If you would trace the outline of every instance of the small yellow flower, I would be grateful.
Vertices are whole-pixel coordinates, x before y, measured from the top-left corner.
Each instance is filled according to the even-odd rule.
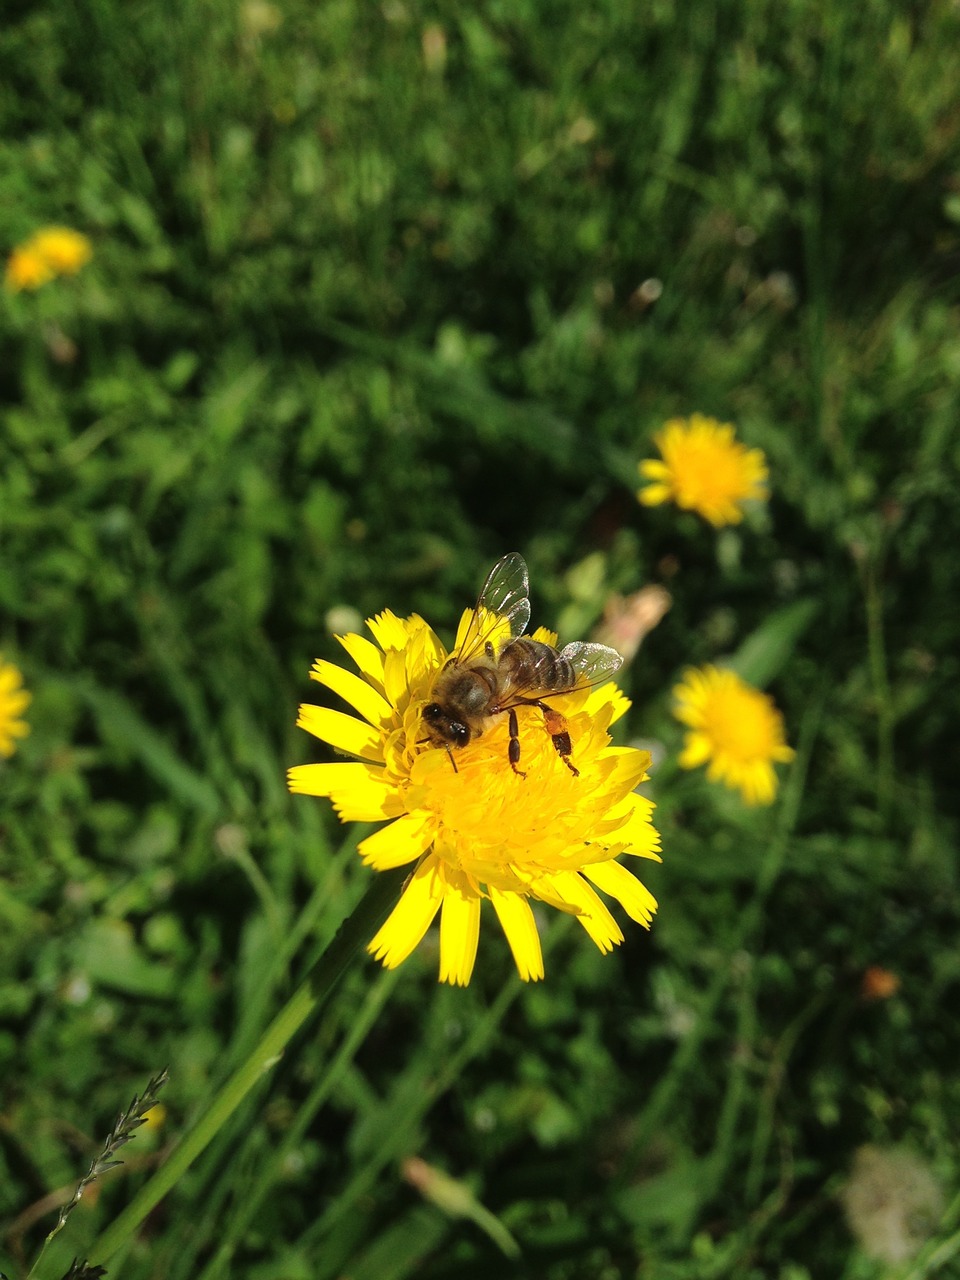
[[[59,275],[76,274],[92,257],[91,241],[84,235],[70,228],[59,226],[49,226],[40,230],[12,252],[7,262],[5,280],[8,290],[15,292],[25,289],[37,289]]]
[[[28,243],[13,250],[6,264],[5,275],[6,288],[11,292],[18,292],[22,290],[35,290],[53,279],[55,274],[49,263]]]
[[[14,665],[4,662],[0,654],[0,756],[11,757],[16,749],[16,739],[22,738],[28,734],[30,728],[20,717],[31,701],[31,694],[23,689],[21,672]]]
[[[31,242],[34,249],[51,267],[58,274],[75,274],[92,258],[92,248],[90,240],[85,235],[70,228],[61,226],[49,226],[35,233]]]
[[[567,719],[578,777],[560,760],[537,707],[517,707],[524,778],[511,770],[507,716],[501,714],[487,731],[456,751],[456,769],[449,752],[426,741],[422,714],[447,653],[430,627],[417,615],[402,619],[387,611],[366,622],[376,643],[356,634],[338,637],[361,675],[320,659],[310,675],[346,701],[362,718],[314,705],[301,706],[298,724],[355,761],[298,766],[288,774],[291,791],[330,798],[342,822],[389,820],[358,846],[363,861],[376,871],[413,863],[413,870],[395,909],[367,948],[390,969],[409,957],[440,910],[440,980],[466,986],[475,965],[482,899],[492,903],[523,980],[538,980],[545,971],[532,903],[535,899],[575,916],[603,953],[624,940],[621,930],[595,889],[618,901],[632,919],[648,927],[657,903],[647,889],[616,859],[623,853],[658,860],[659,838],[650,820],[653,805],[633,790],[647,776],[648,752],[611,745],[607,730],[630,705],[613,684],[574,690],[553,702]],[[463,614],[454,651],[459,651],[474,615],[472,609]],[[550,642],[556,638],[541,629],[532,636]]]
[[[707,763],[707,777],[740,791],[746,804],[753,806],[770,804],[774,799],[778,785],[773,763],[790,761],[795,753],[785,742],[783,720],[772,699],[743,681],[733,671],[709,665],[699,669],[688,669],[673,692],[678,701],[675,716],[689,728],[679,760],[680,766],[691,769]]]
[[[751,499],[766,499],[768,473],[763,452],[758,449],[749,449],[735,440],[733,426],[699,414],[694,414],[688,419],[670,419],[653,438],[664,460],[645,460],[638,465],[641,475],[651,482],[636,495],[643,504],[653,506],[672,500],[683,509],[696,511],[717,528],[742,520],[742,504]]]

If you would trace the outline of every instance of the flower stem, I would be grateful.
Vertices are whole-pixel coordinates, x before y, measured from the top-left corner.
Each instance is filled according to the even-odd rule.
[[[313,965],[307,977],[266,1030],[252,1053],[225,1083],[211,1105],[165,1163],[89,1248],[88,1262],[103,1263],[116,1252],[210,1142],[256,1083],[276,1064],[289,1042],[310,1016],[318,1010],[345,971],[358,949],[375,933],[397,899],[407,868],[378,873],[365,896],[342,924],[330,944]]]

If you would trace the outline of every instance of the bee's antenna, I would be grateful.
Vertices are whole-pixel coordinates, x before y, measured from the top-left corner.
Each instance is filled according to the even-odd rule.
[[[459,772],[457,768],[455,760],[452,752],[449,746],[447,746],[446,750],[452,766],[455,773]]]

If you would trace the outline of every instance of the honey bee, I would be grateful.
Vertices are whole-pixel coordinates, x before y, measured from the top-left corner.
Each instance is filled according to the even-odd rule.
[[[572,690],[599,684],[618,670],[623,658],[613,649],[597,643],[574,642],[559,651],[551,645],[523,636],[530,618],[528,571],[524,560],[516,551],[501,558],[487,576],[460,647],[440,669],[422,714],[427,737],[421,740],[445,748],[456,771],[453,748],[462,748],[483,734],[501,715],[508,715],[509,744],[508,758],[513,771],[521,777],[527,776],[518,768],[521,755],[517,707],[532,706],[542,711],[545,726],[562,761],[575,777],[580,774],[571,761],[572,745],[566,720],[547,700]],[[496,642],[494,637],[503,631],[506,622],[510,638]]]

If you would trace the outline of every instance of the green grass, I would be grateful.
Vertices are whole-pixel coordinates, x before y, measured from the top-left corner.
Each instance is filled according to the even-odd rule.
[[[531,566],[535,621],[590,630],[608,593],[664,580],[675,603],[622,681],[634,702],[623,735],[663,744],[653,788],[666,859],[644,876],[662,904],[653,928],[604,958],[563,919],[549,923],[546,983],[523,988],[490,921],[468,990],[437,989],[435,939],[392,976],[365,961],[109,1269],[129,1280],[530,1276],[561,1280],[950,1276],[958,1264],[960,905],[956,866],[960,480],[960,107],[956,6],[719,0],[702,5],[337,3],[17,5],[0,33],[0,244],[7,250],[47,221],[70,224],[93,238],[95,259],[77,278],[0,300],[0,650],[20,665],[33,695],[30,738],[0,773],[0,1270],[22,1277],[56,1216],[48,1194],[67,1200],[130,1098],[169,1064],[164,1131],[138,1138],[92,1208],[82,1202],[44,1261],[59,1276],[131,1198],[159,1150],[195,1122],[367,884],[355,840],[318,801],[286,795],[284,769],[314,756],[293,723],[312,659],[337,653],[330,633],[383,608],[420,612],[448,635],[496,557],[518,548]],[[683,666],[730,656],[777,697],[798,755],[773,810],[757,813],[673,763],[681,741],[668,694]],[[635,504],[636,466],[665,417],[697,410],[728,420],[769,457],[769,508],[719,536],[693,517]],[[855,1151],[905,1143],[928,1161],[950,1207],[918,1262],[885,1268],[854,1242],[839,1203]],[[481,1228],[426,1204],[399,1174],[414,1153],[463,1181],[519,1242],[523,1260],[508,1264]],[[873,964],[898,974],[899,994],[865,1002],[861,975]],[[444,31],[446,65],[425,66],[423,32]],[[653,277],[664,291],[647,306],[638,286]]]

